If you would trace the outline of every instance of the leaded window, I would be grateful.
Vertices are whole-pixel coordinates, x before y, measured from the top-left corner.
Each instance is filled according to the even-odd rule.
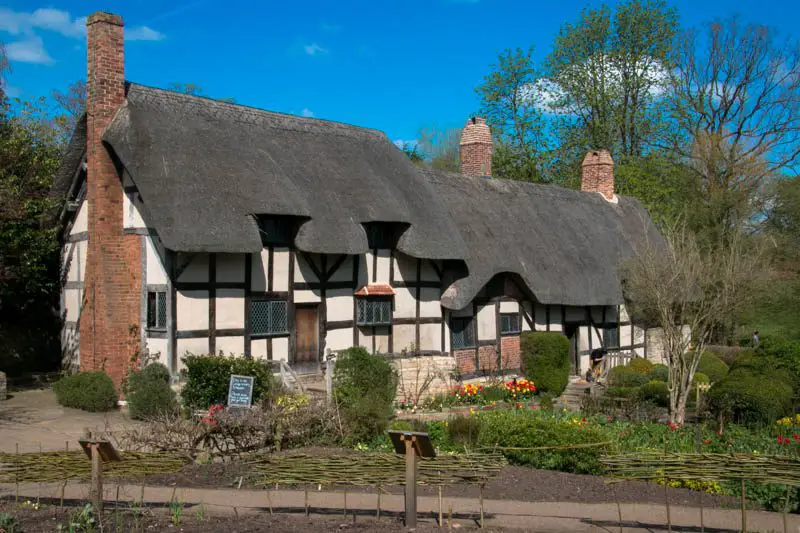
[[[501,334],[508,335],[515,334],[519,334],[521,330],[520,327],[520,315],[517,313],[505,313],[500,315],[501,325]]]
[[[611,348],[616,349],[620,347],[619,342],[619,330],[617,326],[613,326],[609,327],[603,327],[603,347],[607,349]]]
[[[147,296],[147,327],[150,329],[166,329],[167,306],[166,303],[166,292],[160,291],[148,291]]]
[[[275,299],[270,300],[253,298],[251,301],[251,336],[264,336],[283,335],[288,333],[288,304],[287,300]]]
[[[357,301],[357,325],[362,326],[391,325],[392,321],[392,300],[389,298],[359,298]]]
[[[450,322],[451,328],[451,343],[453,349],[457,349],[470,348],[475,346],[475,334],[472,317],[453,317]]]

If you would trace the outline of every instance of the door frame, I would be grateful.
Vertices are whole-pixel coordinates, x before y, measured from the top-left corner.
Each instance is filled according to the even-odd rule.
[[[305,302],[303,303],[295,303],[293,312],[294,326],[294,331],[290,334],[293,336],[291,340],[294,347],[290,356],[289,363],[293,370],[299,374],[312,373],[317,373],[321,370],[319,351],[321,339],[320,338],[321,302]],[[317,338],[317,355],[314,361],[309,361],[297,362],[297,342],[298,330],[296,316],[297,310],[312,309],[316,311],[316,317],[317,321],[315,330]]]
[[[570,362],[570,376],[576,376],[580,375],[580,353],[579,347],[580,345],[579,338],[580,326],[583,325],[577,322],[565,323],[562,325],[563,333],[568,339],[570,347],[570,352],[569,356]]]

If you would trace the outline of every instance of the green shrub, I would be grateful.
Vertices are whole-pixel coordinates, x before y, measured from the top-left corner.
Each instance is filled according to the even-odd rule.
[[[521,336],[521,348],[525,378],[532,381],[540,393],[549,392],[557,397],[567,388],[570,368],[569,359],[569,340],[563,334],[552,332],[524,332]]]
[[[509,395],[505,387],[501,385],[490,386],[484,387],[482,393],[484,403],[490,403],[496,401],[504,401]]]
[[[648,376],[649,381],[658,381],[669,382],[669,370],[667,366],[662,364],[654,364]]]
[[[118,396],[112,380],[105,372],[83,372],[64,377],[55,383],[53,388],[59,404],[66,407],[70,407],[92,412],[101,412],[108,411],[116,407]]]
[[[706,384],[710,383],[710,381],[709,377],[705,374],[701,372],[696,372],[693,378],[693,385],[702,384]]]
[[[729,371],[728,365],[718,356],[712,352],[706,350],[701,354],[699,364],[696,370],[708,376],[711,383],[717,383],[723,380],[727,375]]]
[[[128,377],[126,399],[128,403],[129,414],[133,419],[144,420],[167,414],[174,413],[177,409],[176,395],[170,386],[170,374],[166,367],[158,362],[147,366],[142,370],[131,373]]]
[[[395,398],[397,385],[397,375],[390,363],[383,356],[370,354],[365,348],[355,347],[342,351],[337,359],[333,377],[335,398],[347,430],[346,440],[351,443],[366,442],[385,430],[393,414],[392,406]]]
[[[765,356],[772,357],[778,360],[782,366],[790,370],[796,374],[800,375],[800,341],[794,341],[778,337],[771,336],[763,338],[755,351],[760,356]]]
[[[477,444],[487,447],[508,447],[521,448],[569,446],[579,444],[598,443],[607,441],[601,429],[589,423],[584,424],[579,418],[562,418],[527,410],[498,411],[480,415],[482,421]],[[607,451],[605,446],[558,450],[513,450],[507,449],[502,451],[511,463],[546,469],[585,474],[598,474],[603,470],[598,458]]]
[[[187,408],[196,409],[205,409],[214,404],[227,404],[227,399],[231,375],[254,376],[252,403],[255,404],[269,399],[273,386],[272,368],[259,360],[240,357],[228,357],[221,355],[189,355],[183,358],[186,381],[181,391],[181,396],[183,403]]]
[[[639,388],[637,387],[609,387],[606,393],[607,396],[614,398],[631,398],[637,395]]]
[[[792,413],[792,387],[781,374],[771,372],[755,373],[748,369],[738,369],[733,371],[724,379],[710,389],[708,395],[709,407],[715,415],[737,422],[748,424],[773,424],[775,420]]]
[[[619,387],[638,387],[648,382],[648,377],[636,371],[628,366],[616,366],[609,371],[608,378],[608,382],[610,386]]]
[[[647,376],[652,372],[654,365],[648,359],[637,357],[633,358],[627,366],[633,371],[642,375]]]
[[[482,421],[481,417],[475,416],[467,416],[459,415],[449,419],[447,423],[447,436],[449,441],[453,444],[461,446],[472,446],[477,443],[482,427]]]
[[[637,395],[640,400],[651,402],[661,407],[669,407],[669,392],[667,383],[660,381],[652,381],[643,385],[638,389],[638,393]]]

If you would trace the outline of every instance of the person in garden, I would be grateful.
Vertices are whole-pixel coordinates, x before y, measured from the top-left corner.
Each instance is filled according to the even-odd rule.
[[[759,341],[759,333],[757,330],[753,332],[752,337],[752,347],[754,348],[758,347]]]
[[[590,358],[591,365],[586,377],[587,381],[591,382],[596,381],[599,376],[600,376],[603,358],[604,358],[606,354],[606,350],[599,348],[592,351]]]

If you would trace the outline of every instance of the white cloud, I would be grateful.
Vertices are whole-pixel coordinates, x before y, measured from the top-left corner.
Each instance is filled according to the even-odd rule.
[[[16,87],[7,84],[2,88],[8,98],[16,98],[22,95],[22,90]]]
[[[412,149],[418,147],[418,140],[414,139],[410,140],[397,139],[392,142],[396,146],[400,149],[403,149],[404,147],[408,147]]]
[[[49,65],[55,62],[49,55],[45,49],[41,38],[35,35],[31,35],[24,40],[12,42],[6,45],[6,53],[9,60],[29,63]]]
[[[310,118],[315,116],[313,112],[311,110],[307,108],[303,108],[301,112],[301,115],[304,117]]]
[[[312,56],[316,55],[320,55],[329,53],[329,50],[321,46],[316,43],[312,43],[303,46],[304,50],[306,54]]]
[[[153,29],[147,26],[137,26],[125,31],[125,39],[131,41],[157,41],[162,40],[166,37],[164,34]]]

